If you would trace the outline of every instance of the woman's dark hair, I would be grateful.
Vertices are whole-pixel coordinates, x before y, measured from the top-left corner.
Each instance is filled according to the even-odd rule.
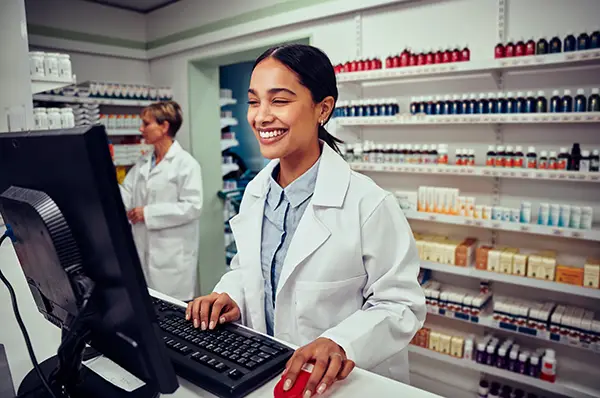
[[[318,48],[308,45],[294,44],[273,47],[264,52],[255,62],[253,69],[262,61],[268,58],[274,58],[291,70],[297,75],[300,83],[310,91],[314,102],[318,103],[330,95],[334,98],[334,107],[338,97],[338,93],[334,68],[326,54]],[[323,126],[319,125],[318,130],[318,137],[326,143],[339,154],[341,153],[337,144],[343,142],[330,134]],[[324,124],[328,122],[334,112],[332,112],[327,119]]]

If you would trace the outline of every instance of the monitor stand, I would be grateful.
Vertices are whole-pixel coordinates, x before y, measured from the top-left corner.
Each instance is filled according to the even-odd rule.
[[[95,298],[92,291],[90,293],[90,299],[80,310],[79,314],[71,318],[67,325],[63,325],[61,342],[56,355],[49,358],[40,364],[41,371],[57,398],[157,398],[160,394],[155,386],[147,384],[131,392],[126,391],[114,385],[83,365],[82,361],[86,356],[86,343],[89,339],[89,330],[85,325],[87,319],[94,316],[93,305],[86,305]],[[36,371],[32,369],[25,377],[18,388],[18,398],[52,398],[44,387]]]

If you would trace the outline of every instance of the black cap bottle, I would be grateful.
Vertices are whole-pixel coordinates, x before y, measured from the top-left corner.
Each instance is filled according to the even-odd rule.
[[[571,151],[570,161],[569,163],[568,170],[575,171],[579,171],[580,162],[582,157],[579,143],[574,143],[572,148]]]
[[[586,32],[583,32],[578,36],[577,41],[577,50],[580,51],[582,50],[586,50],[590,48],[590,38]]]
[[[562,50],[562,43],[561,39],[557,36],[553,37],[550,42],[549,45],[549,53],[560,53]]]
[[[570,33],[565,37],[563,45],[564,51],[565,52],[570,52],[575,51],[576,47],[576,40],[575,36],[571,33]]]
[[[596,30],[590,34],[590,49],[595,49],[600,48],[600,30]]]
[[[594,88],[591,90],[591,94],[588,99],[588,103],[587,108],[589,112],[600,112],[600,94],[599,96],[600,89],[598,88]]]
[[[545,92],[540,90],[539,92],[538,90],[537,96],[535,110],[536,113],[546,113],[547,111],[547,101],[545,96]]]
[[[550,100],[550,112],[554,113],[561,112],[562,112],[562,100],[560,96],[559,95],[559,90],[554,90],[552,94],[554,94],[553,95]]]
[[[542,38],[538,40],[536,47],[536,54],[538,55],[547,54],[549,50],[548,47],[548,43],[546,39],[544,38]]]
[[[585,95],[585,91],[583,88],[579,88],[576,93],[574,105],[574,111],[577,112],[586,112],[587,108],[587,101]]]
[[[507,99],[506,113],[516,113],[517,107],[517,101],[515,97],[513,92],[508,92],[506,101]]]
[[[573,99],[571,95],[571,91],[568,89],[566,89],[562,98],[562,112],[572,112],[573,110]]]

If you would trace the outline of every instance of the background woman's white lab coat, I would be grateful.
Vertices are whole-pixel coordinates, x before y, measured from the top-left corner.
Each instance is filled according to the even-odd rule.
[[[201,169],[198,162],[174,140],[163,160],[150,170],[152,153],[142,157],[128,173],[121,187],[121,192],[126,210],[144,206],[144,222],[132,225],[134,239],[148,286],[155,290],[181,300],[189,300],[195,297],[197,281],[197,264],[199,241],[199,219],[203,202]]]
[[[424,295],[417,281],[419,258],[411,230],[393,195],[381,189],[367,177],[351,171],[347,163],[330,148],[324,144],[314,195],[295,232],[283,266],[276,294],[275,313],[275,336],[299,346],[304,345],[321,336],[329,338],[338,343],[359,367],[409,383],[407,345],[425,320],[426,311]],[[231,264],[232,271],[224,275],[214,291],[228,293],[240,306],[243,324],[262,332],[266,330],[260,255],[263,212],[269,177],[278,161],[273,161],[247,186],[239,214],[230,222],[236,241],[238,252]]]

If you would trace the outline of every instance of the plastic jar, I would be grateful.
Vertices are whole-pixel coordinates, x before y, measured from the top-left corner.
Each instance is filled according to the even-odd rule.
[[[72,79],[72,67],[70,57],[68,54],[59,54],[58,57],[58,72],[59,76],[61,79],[70,80]]]
[[[61,114],[61,124],[62,128],[71,128],[75,127],[74,113],[73,112],[72,108],[63,108],[60,110]]]
[[[32,78],[42,78],[45,76],[44,59],[44,52],[29,52],[30,66],[30,74]]]
[[[47,130],[48,128],[48,118],[46,108],[40,107],[36,108],[35,107],[33,111],[34,113],[34,122],[35,130]]]
[[[47,108],[48,124],[48,129],[52,130],[55,129],[60,129],[62,126],[61,113],[59,108]]]
[[[44,58],[44,70],[46,78],[59,78],[58,58],[59,54],[55,53],[45,53]]]

